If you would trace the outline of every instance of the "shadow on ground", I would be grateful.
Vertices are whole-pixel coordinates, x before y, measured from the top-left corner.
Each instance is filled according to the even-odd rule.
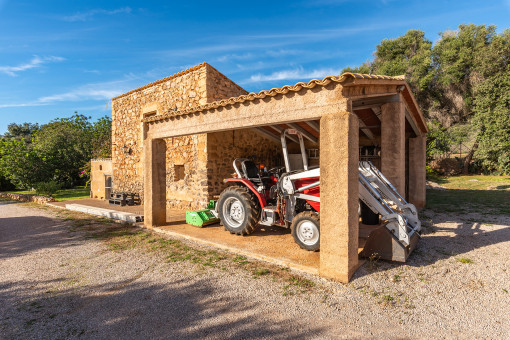
[[[258,303],[241,299],[230,299],[227,288],[214,289],[208,279],[190,283],[186,280],[171,281],[164,284],[151,284],[140,279],[137,284],[129,280],[117,282],[114,286],[93,286],[78,290],[70,288],[56,291],[37,292],[32,289],[30,282],[11,282],[0,286],[0,297],[3,302],[0,317],[0,330],[6,338],[67,338],[132,339],[192,339],[215,338],[257,339],[265,338],[278,339],[290,339],[305,336],[312,338],[320,337],[322,329],[309,324],[304,327],[274,315],[256,315]],[[44,283],[59,285],[58,281]]]
[[[458,257],[473,250],[510,241],[510,191],[484,190],[427,190],[427,208],[419,213],[423,228],[422,237],[406,263],[380,261],[382,265],[378,265],[378,270],[386,270],[405,265],[416,267],[432,265],[439,261],[450,258]],[[364,267],[356,273],[354,277],[361,277],[372,273],[366,268],[371,263],[367,263]]]
[[[63,247],[76,244],[76,240],[72,238],[72,235],[68,234],[67,229],[62,228],[66,222],[57,219],[39,216],[23,216],[21,217],[0,217],[0,259],[21,255],[46,248],[57,247]],[[1,202],[0,207],[7,203]],[[7,226],[17,226],[14,228]]]

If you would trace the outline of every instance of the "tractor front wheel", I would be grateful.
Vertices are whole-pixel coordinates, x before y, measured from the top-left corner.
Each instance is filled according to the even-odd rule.
[[[303,249],[311,251],[318,251],[320,247],[320,215],[316,212],[306,211],[300,213],[296,215],[292,221],[291,228],[293,238],[296,243]]]
[[[248,188],[239,186],[232,186],[227,188],[222,192],[218,201],[218,209],[219,217],[226,230],[233,234],[242,235],[247,235],[255,231],[259,223],[260,217],[261,209],[256,197],[251,192]]]

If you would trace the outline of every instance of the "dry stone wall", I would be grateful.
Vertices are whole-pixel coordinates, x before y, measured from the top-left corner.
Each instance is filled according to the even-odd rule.
[[[154,83],[112,100],[112,138],[113,148],[112,152],[114,185],[114,191],[139,193],[143,198],[143,170],[142,155],[143,151],[142,118],[146,115],[161,114],[173,109],[178,110],[205,104],[207,100],[206,89],[206,72],[205,63],[201,65]],[[173,155],[171,151],[173,147],[189,146],[195,140],[189,137],[182,137],[167,141],[167,169],[172,169],[174,164],[172,159]],[[198,164],[189,163],[190,168],[198,167]],[[125,153],[123,146],[127,146]]]
[[[208,64],[204,63],[190,69],[135,90],[131,91],[112,100],[112,137],[113,147],[112,154],[114,191],[139,193],[143,198],[143,166],[142,157],[143,149],[142,120],[144,116],[164,113],[171,109],[180,110],[201,105],[214,101],[241,95],[247,92]],[[208,156],[209,138],[205,135],[195,135],[166,139],[167,151],[167,205],[172,208],[189,209],[196,209],[204,207],[210,197],[209,183],[216,182],[209,179],[208,168]]]
[[[4,197],[19,201],[26,202],[33,202],[41,204],[44,204],[50,202],[55,202],[55,199],[52,197],[42,196],[38,196],[34,194],[22,194],[10,193],[0,192],[0,197]]]
[[[236,97],[242,95],[247,94],[248,92],[233,82],[213,67],[207,64],[206,63],[206,68],[207,76],[206,80],[207,92],[207,101],[208,103],[232,97]]]
[[[223,191],[227,185],[222,181],[227,178],[231,178],[234,172],[233,163],[234,159],[239,158],[250,158],[258,165],[263,164],[267,169],[277,166],[281,166],[283,162],[280,144],[264,137],[252,129],[243,129],[241,130],[212,133],[207,135],[208,149],[207,175],[209,194],[209,199],[213,199]]]

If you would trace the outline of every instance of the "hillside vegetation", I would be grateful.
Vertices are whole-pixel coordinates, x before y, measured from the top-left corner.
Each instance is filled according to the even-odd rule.
[[[510,174],[510,29],[498,34],[495,26],[460,25],[457,30],[439,33],[439,39],[434,43],[426,38],[423,31],[411,30],[401,37],[383,40],[376,48],[373,59],[357,67],[344,69],[344,72],[350,72],[379,74],[392,76],[405,75],[428,122],[430,130],[427,149],[429,161],[442,154],[450,153],[455,146],[464,145],[468,152],[463,160],[463,173],[474,172]]]

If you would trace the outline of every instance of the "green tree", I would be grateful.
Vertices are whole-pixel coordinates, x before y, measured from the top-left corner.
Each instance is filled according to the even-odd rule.
[[[485,54],[478,65],[477,71],[483,80],[476,84],[473,91],[474,95],[473,106],[474,116],[473,123],[479,130],[477,140],[478,147],[475,154],[476,158],[480,161],[485,171],[494,171],[510,175],[510,30],[506,30],[501,34],[493,36],[491,45],[485,50]]]
[[[419,30],[410,30],[404,35],[395,39],[384,39],[376,48],[374,63],[374,68],[378,74],[391,75],[389,76],[405,75],[407,80],[415,92],[422,91],[428,88],[433,76],[431,63],[432,59],[431,50],[432,43],[425,36],[424,32]]]
[[[28,142],[30,142],[33,134],[39,130],[39,126],[36,122],[35,124],[25,122],[20,124],[14,123],[9,124],[7,130],[8,130],[3,136],[3,138],[19,140],[24,139]]]
[[[84,166],[89,162],[92,157],[111,157],[111,119],[104,116],[91,124],[90,118],[76,113],[73,117],[56,119],[40,127],[36,124],[10,124],[9,132],[1,139],[0,148],[0,188],[5,189],[1,182],[2,177],[21,188],[31,188],[43,182],[53,181],[65,187],[69,187],[88,180],[80,175]]]
[[[47,172],[53,174],[52,179],[66,187],[74,186],[79,180],[80,168],[91,158],[92,152],[92,147],[91,143],[92,135],[92,126],[87,116],[76,114],[69,118],[62,118],[56,119],[47,124],[43,125],[39,131],[34,134],[33,143],[34,152],[41,156]]]
[[[376,48],[374,61],[362,64],[357,70],[369,65],[372,73],[394,76],[404,74],[416,97],[419,105],[430,123],[431,130],[428,140],[428,157],[446,151],[451,143],[460,144],[468,141],[472,148],[465,159],[464,170],[467,171],[473,156],[485,171],[496,171],[508,173],[510,132],[508,127],[509,119],[510,67],[510,33],[509,29],[498,35],[494,26],[463,24],[457,30],[442,32],[437,43],[433,45],[421,31],[413,30],[398,38],[383,40]]]
[[[18,141],[24,140],[27,144],[31,143],[32,136],[35,132],[39,130],[39,124],[25,123],[20,124],[14,123],[9,124],[6,132],[1,138],[2,141]],[[8,175],[3,174],[0,167],[0,190],[11,190],[15,188],[15,185],[11,181]],[[3,153],[0,149],[0,155]],[[0,147],[4,148],[2,144]],[[22,171],[24,169],[19,169]],[[13,148],[16,149],[16,147]]]
[[[449,151],[452,142],[452,138],[440,123],[436,121],[432,121],[427,123],[429,131],[427,135],[427,142],[426,151],[427,161],[433,160],[436,156],[441,155]]]
[[[30,145],[23,139],[19,141],[15,139],[11,140],[7,139],[3,139],[0,143],[0,174],[7,179],[18,188],[31,188],[36,183],[44,180],[51,175],[47,170],[39,154],[33,151]]]
[[[429,109],[429,116],[440,121],[444,126],[448,127],[455,123],[464,122],[472,117],[473,113],[472,108],[474,96],[474,87],[484,80],[478,66],[486,57],[486,53],[495,34],[495,26],[491,26],[468,24],[470,25],[460,25],[457,31],[448,31],[440,33],[440,40],[434,47],[432,53],[433,64],[435,75],[433,89],[429,96],[433,98],[433,105]]]
[[[368,61],[357,67],[347,67],[342,70],[342,73],[348,73],[346,72],[352,73],[369,74],[373,73],[373,63],[372,63],[369,61]]]
[[[92,156],[94,158],[107,158],[111,157],[112,145],[111,136],[112,138],[111,128],[112,130],[112,122],[110,117],[106,116],[100,118],[95,122],[91,125],[92,140],[91,138]]]

